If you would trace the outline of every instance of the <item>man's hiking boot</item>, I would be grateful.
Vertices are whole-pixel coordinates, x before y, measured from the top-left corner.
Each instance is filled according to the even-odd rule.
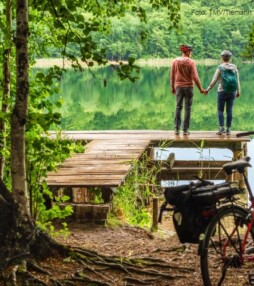
[[[230,129],[228,127],[226,130],[226,134],[229,135],[231,134]]]
[[[175,131],[175,135],[179,135],[180,134],[180,130],[176,128]]]
[[[220,127],[217,133],[215,134],[220,135],[227,133],[226,132],[224,128],[225,127]]]
[[[183,133],[183,135],[190,135],[190,132],[188,130],[184,130]]]

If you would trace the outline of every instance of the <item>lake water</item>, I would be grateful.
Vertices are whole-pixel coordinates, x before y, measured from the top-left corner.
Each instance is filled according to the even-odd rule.
[[[97,69],[93,71],[95,76],[87,70],[83,72],[68,71],[64,76],[61,86],[61,93],[53,98],[55,99],[62,97],[64,101],[61,111],[63,118],[61,127],[65,130],[104,130],[127,129],[148,129],[173,130],[174,126],[173,121],[175,109],[175,97],[171,95],[169,84],[169,67],[142,67],[139,77],[139,80],[134,83],[127,81],[121,81],[116,75],[114,71],[110,68]],[[242,131],[254,129],[254,64],[238,64],[241,84],[241,97],[236,99],[233,112],[234,116],[232,126],[232,130],[240,130]],[[216,99],[216,86],[205,98],[196,88],[192,110],[191,126],[189,130],[217,130],[218,126],[217,120]],[[217,66],[198,66],[198,70],[203,87],[206,88],[210,82]],[[229,150],[216,149],[218,150],[204,150],[211,157],[217,160],[223,160],[233,155]],[[200,155],[196,149],[191,152],[182,150],[174,150],[177,159],[185,158],[196,160]],[[254,142],[252,141],[248,146],[248,153],[252,158],[254,163]],[[254,187],[254,177],[250,176],[251,183]],[[103,85],[106,79],[107,85]],[[204,157],[209,157],[205,153]]]
[[[134,83],[127,81],[121,81],[111,68],[94,70],[97,78],[93,77],[89,71],[80,72],[70,71],[64,75],[61,85],[62,89],[60,95],[64,99],[64,104],[61,110],[63,116],[62,127],[65,130],[98,130],[131,129],[150,129],[173,130],[174,126],[173,121],[175,109],[175,97],[171,95],[169,84],[169,67],[141,67],[140,79]],[[236,99],[234,109],[233,130],[249,130],[253,129],[253,115],[254,109],[252,106],[254,95],[254,64],[242,64],[238,65],[240,76],[242,93],[240,98]],[[216,101],[216,87],[205,97],[195,88],[195,93],[192,111],[192,117],[190,130],[217,130],[218,126],[217,120]],[[206,89],[214,73],[216,66],[197,66],[202,84]],[[104,88],[104,79],[107,79],[107,86]]]

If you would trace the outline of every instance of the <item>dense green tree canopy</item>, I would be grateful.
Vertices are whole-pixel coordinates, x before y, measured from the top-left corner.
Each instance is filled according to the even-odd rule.
[[[149,35],[147,40],[141,44],[137,36],[143,24],[134,17],[131,13],[122,18],[113,18],[112,23],[112,33],[109,35],[95,35],[97,43],[102,47],[107,47],[107,55],[109,59],[124,59],[129,56],[133,56],[137,58],[149,58],[154,57],[163,58],[174,57],[178,52],[178,46],[182,43],[188,43],[194,46],[195,58],[217,58],[218,54],[221,49],[230,49],[237,57],[243,55],[244,49],[248,42],[248,35],[250,32],[253,21],[253,2],[235,1],[181,1],[181,23],[178,29],[168,29],[168,23],[165,11],[161,10],[159,11],[149,10],[144,1],[144,8],[148,13],[146,30]]]

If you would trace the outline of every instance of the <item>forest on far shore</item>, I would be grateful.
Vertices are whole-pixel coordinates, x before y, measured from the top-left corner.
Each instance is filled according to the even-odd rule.
[[[149,10],[149,5],[147,1],[142,0],[141,5],[147,12],[147,24],[141,23],[139,19],[133,14],[129,12],[123,17],[114,17],[110,20],[112,24],[110,34],[93,32],[93,38],[98,47],[107,50],[107,56],[109,60],[124,60],[129,57],[149,59],[150,58],[174,58],[179,52],[179,44],[186,43],[194,46],[194,57],[199,59],[210,58],[217,59],[221,50],[226,49],[231,50],[236,58],[244,56],[248,56],[245,48],[248,42],[253,23],[254,6],[254,2],[249,0],[233,1],[226,0],[214,1],[181,1],[181,23],[178,29],[169,29],[169,25],[166,11]],[[52,48],[48,53],[50,57],[61,57],[61,51]],[[149,37],[143,41],[140,40],[140,33],[146,24],[146,31]],[[78,47],[74,45],[70,48],[74,54]],[[89,12],[86,16],[89,17]]]

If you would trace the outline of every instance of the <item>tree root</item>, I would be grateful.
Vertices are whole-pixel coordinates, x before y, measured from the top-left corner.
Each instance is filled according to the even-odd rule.
[[[21,278],[24,278],[22,279],[26,281],[29,280],[32,284],[30,285],[37,285],[48,286],[48,284],[44,282],[44,281],[40,279],[30,272],[26,271],[27,272],[22,272],[21,276],[24,276]]]
[[[178,246],[165,249],[158,248],[153,251],[153,253],[160,252],[184,252],[186,250],[186,246],[187,245],[183,244]]]
[[[32,262],[28,262],[27,265],[28,269],[34,271],[35,271],[42,274],[53,275],[50,272],[44,269],[37,264],[38,263]]]
[[[147,279],[141,280],[136,278],[130,277],[125,277],[125,279],[128,284],[128,285],[132,285],[132,284],[129,283],[134,283],[133,285],[138,285],[138,284],[145,285],[151,285],[152,283],[156,283],[159,279],[159,277],[158,277],[151,279]]]
[[[22,273],[16,272],[17,280],[16,285],[23,285],[18,282],[23,281],[25,276],[29,282],[25,285],[60,286],[74,285],[77,286],[91,284],[101,286],[126,285],[159,285],[163,285],[161,281],[167,282],[169,280],[179,279],[185,277],[191,272],[196,270],[190,268],[186,268],[175,266],[164,260],[150,257],[132,257],[128,258],[122,257],[102,255],[96,252],[80,248],[73,248],[59,244],[43,233],[37,232],[37,236],[30,249],[33,254],[28,259],[26,257],[28,253],[20,252],[20,254],[11,258],[7,264],[20,263],[19,259],[26,259],[27,263],[28,269]],[[62,263],[72,263],[76,266],[75,271],[73,271],[73,267],[61,270],[61,278],[53,276],[60,273],[58,270],[48,265],[40,266],[44,264],[36,264],[39,260],[57,256],[64,260]],[[42,252],[43,248],[46,252],[46,254]],[[0,283],[1,285],[1,276]]]
[[[103,282],[98,280],[92,279],[87,276],[83,276],[82,274],[82,277],[78,277],[74,276],[73,279],[73,281],[85,282],[100,286],[111,286],[113,285],[106,282]]]
[[[26,285],[58,286],[67,286],[92,284],[100,286],[125,285],[158,285],[159,281],[165,281],[177,279],[185,277],[184,273],[188,273],[195,270],[189,268],[185,268],[172,265],[163,260],[149,257],[134,258],[130,258],[113,257],[101,255],[93,251],[91,252],[86,250],[69,248],[69,253],[66,252],[71,259],[68,263],[75,261],[82,267],[72,275],[68,270],[64,276],[67,278],[57,279],[54,278],[54,269],[51,271],[46,270],[35,263],[28,262],[28,269],[33,271],[33,273],[26,271],[20,276],[26,277],[31,283]],[[112,280],[112,272],[114,277],[117,277],[118,282]],[[17,275],[21,275],[18,272]]]
[[[102,279],[106,278],[100,273],[104,272],[104,271],[109,269],[108,267],[106,268],[107,267],[96,269],[92,269],[94,268],[87,266],[89,265],[84,264],[84,262],[82,261],[79,262],[84,265],[83,271],[90,271],[88,272],[93,273],[98,277],[100,277]],[[111,278],[109,275],[105,274],[106,277],[107,275],[108,279],[112,279]]]
[[[148,257],[140,257],[142,258],[137,258],[139,262],[140,261],[145,265],[149,266],[150,267],[154,267],[167,268],[178,270],[185,272],[193,272],[196,270],[193,268],[182,267],[170,265],[169,263],[161,259],[159,259]],[[135,259],[133,260],[131,260],[134,265],[135,263]]]

